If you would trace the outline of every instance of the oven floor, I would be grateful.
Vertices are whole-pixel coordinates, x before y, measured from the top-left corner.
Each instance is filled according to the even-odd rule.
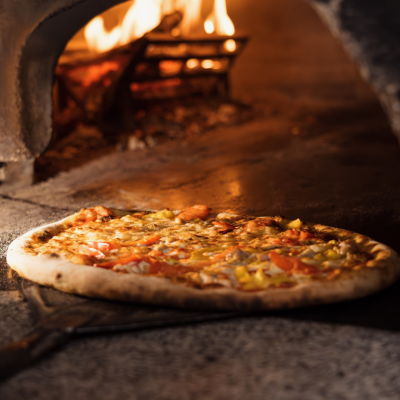
[[[258,0],[244,2],[232,1],[231,18],[249,31],[254,39],[236,66],[233,77],[235,95],[258,106],[264,116],[246,124],[212,132],[183,143],[173,142],[142,151],[114,153],[35,187],[9,194],[0,199],[2,219],[0,234],[2,255],[11,240],[31,228],[63,217],[80,208],[100,204],[125,208],[180,208],[203,202],[215,210],[260,215],[279,214],[357,231],[389,245],[400,253],[400,148],[373,93],[361,79],[343,51],[306,5],[297,0],[265,1],[263,19],[257,15]],[[336,305],[200,325],[97,337],[78,340],[33,368],[14,378],[0,389],[1,399],[50,398],[69,399],[95,397],[101,399],[131,398],[184,399],[261,399],[269,396],[281,399],[396,399],[400,390],[400,349],[398,345],[400,332],[400,287],[398,283],[391,288],[368,298]],[[29,331],[33,320],[16,287],[15,277],[6,267],[3,254],[0,276],[0,345]]]

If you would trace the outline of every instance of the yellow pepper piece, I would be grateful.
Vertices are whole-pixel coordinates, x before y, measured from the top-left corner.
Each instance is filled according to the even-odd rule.
[[[175,217],[175,215],[172,211],[168,210],[164,210],[159,212],[145,215],[141,218],[145,219],[149,218],[158,219],[170,219]]]
[[[298,219],[292,221],[287,224],[287,228],[290,229],[300,229],[302,225],[302,221],[298,218]]]
[[[211,257],[203,255],[203,253],[214,252],[220,251],[225,249],[222,247],[208,247],[210,248],[205,248],[193,251],[191,255],[190,260],[200,261],[205,260],[207,260]]]
[[[264,273],[261,267],[256,271],[256,272],[253,278],[254,283],[260,288],[263,288],[270,285],[270,280]]]
[[[341,258],[341,256],[333,250],[331,249],[330,249],[325,252],[326,257],[330,259],[337,259]]]
[[[238,282],[242,283],[246,283],[253,282],[251,275],[248,272],[246,267],[244,266],[237,266],[235,270],[235,276]]]
[[[251,253],[260,253],[264,251],[261,250],[252,248],[248,247],[249,248],[242,249],[246,252]]]
[[[325,261],[326,259],[326,258],[323,254],[319,253],[314,256],[314,260],[321,261]]]

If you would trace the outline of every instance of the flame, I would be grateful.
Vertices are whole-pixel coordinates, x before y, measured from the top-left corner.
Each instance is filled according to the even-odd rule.
[[[215,28],[213,22],[209,19],[205,21],[204,26],[204,30],[205,28],[206,33],[210,34],[214,32]]]
[[[220,35],[226,35],[231,36],[234,34],[235,30],[232,20],[229,17],[227,13],[226,4],[226,0],[214,0],[214,7],[212,12],[205,21],[204,26],[206,33],[211,33],[215,32]]]
[[[122,22],[121,31],[120,45],[126,44],[133,40],[142,36],[147,32],[155,28],[160,23],[162,15],[161,7],[162,3],[162,0],[136,0],[126,14]]]
[[[199,60],[195,59],[190,59],[186,62],[186,66],[190,69],[192,69],[198,67],[200,64]]]
[[[201,17],[202,0],[131,0],[129,8],[119,25],[115,27],[110,31],[106,30],[103,17],[99,16],[90,21],[84,29],[84,34],[88,48],[92,51],[101,52],[107,51],[115,47],[124,45],[142,36],[147,32],[152,30],[160,23],[163,16],[170,14],[177,10],[182,13],[183,18],[179,26],[174,29],[174,35],[180,34],[187,36],[195,33],[199,33],[203,32]],[[226,4],[226,0],[214,0],[214,4],[213,11],[204,23],[204,29],[206,33],[211,33],[215,32],[221,35],[233,35],[235,31],[233,23],[227,14]]]
[[[231,39],[229,39],[224,42],[224,47],[227,51],[232,52],[234,52],[236,49],[236,44],[235,40]]]
[[[195,33],[199,33],[201,28],[200,19],[201,12],[202,0],[177,0],[177,9],[183,14],[183,18],[180,24],[180,33],[186,36]]]
[[[121,29],[119,26],[114,28],[111,32],[106,32],[104,25],[104,19],[98,16],[91,21],[86,27],[84,31],[85,38],[87,42],[89,49],[93,49],[99,52],[103,52],[111,49],[119,43],[121,34]]]

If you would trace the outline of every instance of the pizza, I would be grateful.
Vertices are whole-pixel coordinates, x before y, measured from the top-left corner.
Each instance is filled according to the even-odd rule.
[[[257,217],[221,213],[214,216],[206,205],[197,205],[178,211],[122,211],[99,206],[82,210],[58,222],[30,231],[14,241],[10,246],[7,255],[8,264],[23,277],[63,291],[90,297],[185,308],[236,310],[263,310],[298,307],[333,302],[365,296],[389,286],[400,276],[400,258],[392,249],[365,236],[346,230],[280,217]]]

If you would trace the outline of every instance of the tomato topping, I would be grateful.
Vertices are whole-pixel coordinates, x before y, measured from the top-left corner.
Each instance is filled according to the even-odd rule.
[[[245,231],[250,232],[256,231],[266,227],[267,226],[274,227],[278,227],[279,229],[279,224],[271,217],[260,217],[258,218],[250,221],[245,224],[243,228]]]
[[[143,244],[148,245],[153,244],[158,241],[161,237],[157,235],[150,235],[152,236],[147,236],[145,237],[141,240],[136,243],[140,244]]]
[[[278,245],[290,245],[295,246],[299,244],[297,239],[283,238],[272,238],[268,240],[268,243]]]
[[[292,261],[288,257],[284,257],[280,255],[275,251],[271,251],[269,254],[271,260],[281,269],[285,271],[290,271],[294,266]]]
[[[283,238],[282,240],[282,244],[287,245],[295,246],[299,245],[299,243],[297,239]]]
[[[300,235],[300,232],[296,230],[288,230],[282,235],[285,236],[286,238],[293,239],[298,239]]]
[[[300,235],[300,240],[307,240],[312,239],[317,237],[310,232],[304,231],[302,231]]]
[[[96,264],[93,266],[98,267],[106,269],[112,269],[115,265],[119,264],[124,265],[133,262],[147,261],[146,257],[137,255],[135,254],[131,254],[131,255],[117,259],[117,260],[107,262]]]
[[[97,215],[93,210],[89,209],[81,209],[76,216],[73,225],[76,226],[80,226],[92,221],[96,221],[97,217]]]
[[[153,250],[147,254],[150,256],[157,257],[163,257],[165,256],[163,252],[157,250]]]
[[[218,230],[221,232],[226,232],[231,231],[235,229],[235,227],[227,223],[218,221],[213,221],[212,224],[218,227],[223,228]]]
[[[226,250],[221,253],[216,255],[211,258],[212,263],[219,259],[221,259],[225,258],[226,255],[232,253],[233,250],[247,247],[249,246],[242,245],[238,245],[236,246],[232,246]]]
[[[304,263],[298,258],[294,257],[287,257],[279,255],[276,251],[271,251],[269,254],[271,260],[281,269],[288,272],[289,270],[291,273],[310,274],[315,274],[321,272],[316,268]]]
[[[277,245],[282,245],[284,244],[281,238],[272,238],[268,240],[269,243]]]
[[[187,222],[197,218],[204,219],[209,215],[210,209],[205,205],[194,205],[194,206],[187,208],[184,209],[176,216]]]
[[[101,206],[98,206],[91,209],[84,209],[86,208],[81,209],[75,217],[73,224],[75,226],[81,226],[87,223],[94,221],[96,221],[99,216],[102,217],[114,216],[114,214],[110,210],[106,208]]]
[[[98,216],[102,216],[102,217],[106,216],[110,216],[110,215],[114,216],[114,215],[111,210],[108,209],[102,206],[97,206],[92,209]]]

